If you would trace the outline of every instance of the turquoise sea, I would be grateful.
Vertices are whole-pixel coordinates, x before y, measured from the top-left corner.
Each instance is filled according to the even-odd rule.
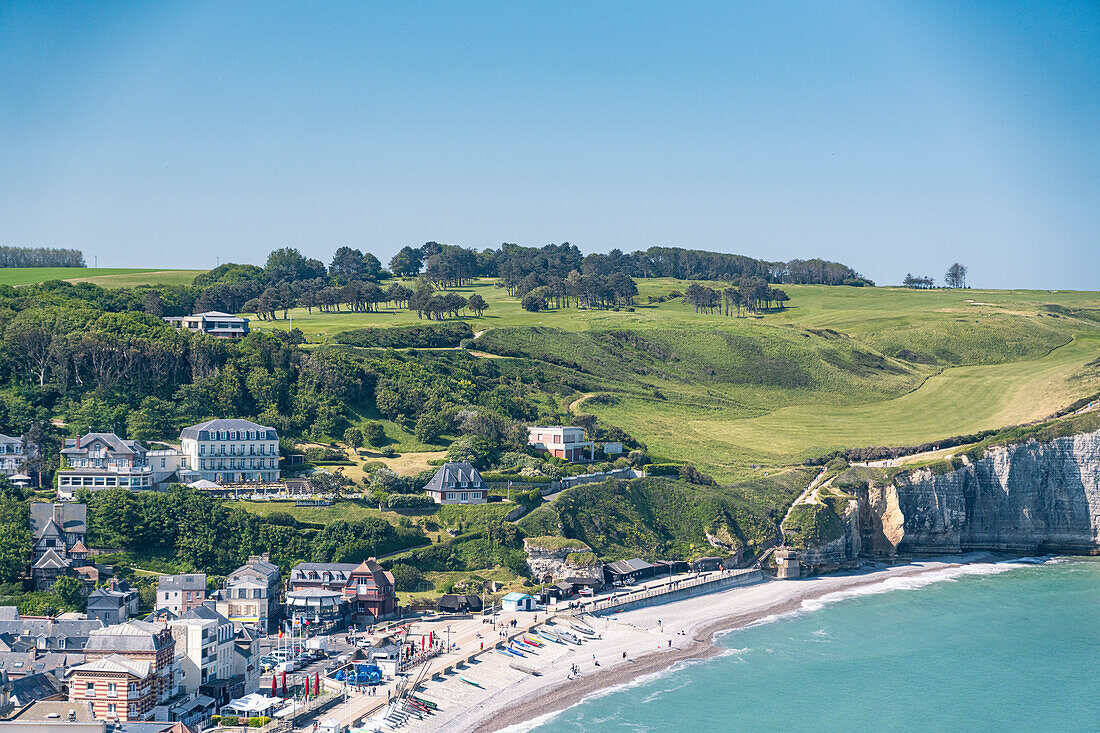
[[[684,664],[589,699],[527,729],[543,733],[574,731],[699,733],[725,731],[1100,731],[1100,560],[1056,558],[1037,564],[1018,562],[966,567],[913,578],[896,579],[811,605],[798,614],[723,635],[718,641],[728,652],[716,658]]]

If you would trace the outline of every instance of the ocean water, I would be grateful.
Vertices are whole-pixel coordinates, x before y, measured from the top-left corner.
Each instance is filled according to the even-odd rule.
[[[1059,558],[1037,564],[1019,563],[973,566],[910,579],[896,579],[843,596],[810,603],[801,613],[723,635],[718,643],[727,650],[722,656],[682,665],[588,699],[563,712],[523,728],[543,733],[572,731],[700,733],[722,731],[1100,731],[1100,560]]]

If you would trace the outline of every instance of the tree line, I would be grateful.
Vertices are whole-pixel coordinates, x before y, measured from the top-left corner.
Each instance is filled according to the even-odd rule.
[[[83,254],[80,250],[70,249],[39,247],[35,248],[6,246],[0,246],[0,268],[47,267],[86,267]]]

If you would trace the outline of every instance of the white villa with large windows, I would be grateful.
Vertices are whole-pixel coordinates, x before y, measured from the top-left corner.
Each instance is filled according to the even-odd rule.
[[[78,488],[87,488],[93,490],[116,487],[125,487],[135,489],[151,489],[154,484],[153,474],[146,457],[147,450],[135,441],[123,440],[113,433],[89,433],[81,437],[65,440],[65,447],[60,451],[65,463],[58,472],[58,496],[63,499],[71,499]]]
[[[11,437],[0,433],[0,475],[11,476],[22,473],[22,466],[27,457],[23,439],[19,437]]]
[[[247,420],[235,419],[216,419],[182,429],[179,468],[179,480],[184,483],[206,480],[221,484],[254,483],[270,483],[278,481],[280,476],[278,435],[274,429]]]

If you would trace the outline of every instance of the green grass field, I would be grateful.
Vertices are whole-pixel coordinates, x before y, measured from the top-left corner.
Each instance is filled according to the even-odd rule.
[[[190,285],[194,278],[203,271],[195,270],[167,270],[124,268],[0,268],[0,284],[18,286],[53,280],[63,280],[71,282],[90,282],[109,288],[135,287],[142,285]]]
[[[556,359],[558,364],[581,373],[604,392],[583,402],[582,408],[644,440],[655,454],[692,462],[724,481],[755,474],[754,466],[781,466],[842,447],[910,444],[1043,418],[1073,400],[1100,390],[1100,368],[1087,366],[1100,356],[1100,293],[1075,291],[996,290],[916,291],[899,288],[784,286],[792,299],[786,309],[754,317],[734,318],[696,313],[680,299],[649,305],[648,297],[684,291],[690,283],[666,279],[640,280],[635,311],[584,311],[573,308],[529,313],[490,280],[459,289],[465,296],[478,291],[491,305],[483,318],[465,318],[480,335],[472,349],[514,361]],[[294,324],[320,345],[344,329],[417,323],[416,313],[400,310],[368,314],[307,312],[294,310]],[[398,426],[386,426],[398,445],[413,444]],[[254,322],[254,328],[287,328],[287,321]]]

